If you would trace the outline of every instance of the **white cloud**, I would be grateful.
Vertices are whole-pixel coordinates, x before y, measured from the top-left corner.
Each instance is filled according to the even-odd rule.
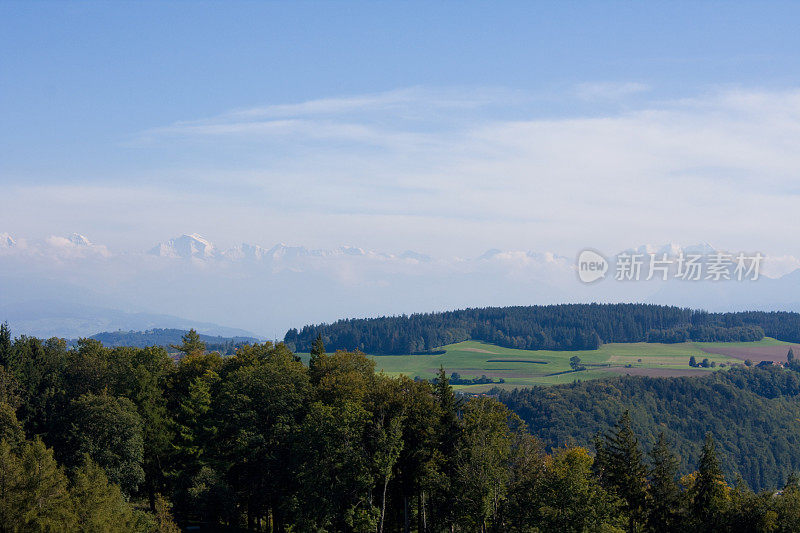
[[[18,187],[7,192],[9,209],[0,214],[0,227],[24,235],[33,223],[40,234],[55,227],[80,228],[116,243],[134,242],[141,248],[165,235],[196,231],[255,242],[291,241],[327,248],[347,240],[380,249],[412,249],[435,255],[475,255],[488,248],[554,250],[567,256],[586,246],[614,250],[645,242],[694,242],[710,240],[727,249],[759,250],[776,255],[800,255],[795,243],[785,237],[798,232],[796,170],[800,165],[800,91],[724,90],[681,100],[645,102],[621,112],[598,107],[590,116],[544,117],[530,110],[532,98],[510,91],[438,90],[417,88],[376,94],[234,110],[212,118],[172,124],[144,133],[151,140],[132,149],[145,160],[151,151],[160,154],[152,170],[126,177],[129,184],[117,187],[76,182],[72,185]],[[583,85],[584,94],[645,95],[647,87],[637,83]]]

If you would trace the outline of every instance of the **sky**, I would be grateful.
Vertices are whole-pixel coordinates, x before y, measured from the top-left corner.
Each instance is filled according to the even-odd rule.
[[[278,242],[329,249],[348,244],[390,253],[412,250],[435,257],[472,258],[490,249],[552,252],[570,257],[586,247],[612,252],[645,244],[709,242],[723,249],[759,251],[778,257],[800,257],[797,243],[800,154],[800,34],[796,30],[800,4],[789,2],[186,2],[3,2],[0,8],[0,233],[39,242],[80,232],[113,253],[137,253],[185,233],[198,233],[223,248],[246,242],[269,247]]]

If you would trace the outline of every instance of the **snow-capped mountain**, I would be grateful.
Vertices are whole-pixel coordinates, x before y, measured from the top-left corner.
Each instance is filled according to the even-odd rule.
[[[432,261],[432,259],[430,256],[409,250],[407,250],[399,255],[401,259],[420,262],[425,263]]]
[[[312,254],[306,247],[300,246],[289,246],[283,243],[281,243],[274,246],[267,251],[265,257],[266,257],[272,260],[289,260],[310,255]]]
[[[239,260],[261,260],[269,255],[269,250],[266,249],[258,245],[253,245],[245,243],[241,243],[222,252],[222,256],[227,259],[236,261]]]
[[[659,257],[665,254],[669,257],[676,257],[682,254],[686,256],[691,255],[710,255],[716,253],[718,250],[710,244],[706,242],[687,246],[683,246],[674,243],[670,243],[662,245],[644,244],[634,248],[629,248],[619,253],[635,255],[643,255],[654,254]]]
[[[150,250],[150,254],[162,257],[181,258],[188,259],[192,258],[201,259],[208,259],[214,257],[216,253],[216,249],[212,243],[198,234],[185,234],[181,236],[159,244]]]
[[[93,244],[88,238],[83,235],[77,233],[73,233],[66,239],[70,242],[76,246],[89,247],[93,245]]]

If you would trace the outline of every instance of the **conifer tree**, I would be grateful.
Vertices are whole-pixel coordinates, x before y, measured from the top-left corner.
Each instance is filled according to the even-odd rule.
[[[452,527],[456,518],[456,498],[452,491],[452,484],[455,477],[457,448],[460,434],[460,426],[458,418],[458,403],[444,368],[440,367],[437,378],[434,393],[438,407],[438,422],[436,430],[437,438],[438,463],[439,476],[435,495],[436,505],[442,512],[442,516],[438,517],[441,525]]]
[[[636,530],[637,525],[644,523],[647,503],[647,469],[643,461],[643,454],[639,446],[638,440],[631,429],[631,422],[630,415],[627,410],[620,419],[614,429],[607,434],[601,447],[602,453],[600,459],[603,472],[605,485],[619,496],[625,503],[624,507],[627,512],[630,532]]]
[[[192,327],[186,334],[182,336],[182,344],[178,345],[170,345],[170,347],[187,355],[194,353],[203,353],[206,349],[206,344],[200,338],[199,334]]]
[[[0,325],[0,367],[8,368],[10,363],[12,347],[10,330],[7,321]]]
[[[695,525],[700,531],[713,531],[717,530],[724,508],[727,489],[717,455],[713,437],[708,432],[703,446],[696,479],[692,492],[692,499],[691,510]]]
[[[318,334],[312,345],[310,350],[310,354],[309,367],[312,368],[316,367],[321,357],[325,356],[325,349],[323,341],[321,334]]]
[[[681,496],[680,489],[676,481],[676,477],[678,469],[678,459],[669,447],[666,437],[662,431],[650,455],[652,465],[650,471],[650,494],[652,501],[648,518],[648,522],[652,531],[666,533],[678,529],[678,522]]]

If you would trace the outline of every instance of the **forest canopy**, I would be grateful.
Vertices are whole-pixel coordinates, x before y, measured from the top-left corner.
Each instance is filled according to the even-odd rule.
[[[654,342],[673,343],[689,341],[724,342],[755,341],[767,336],[790,342],[800,342],[800,314],[787,312],[712,313],[682,308],[647,304],[565,304],[561,305],[475,308],[454,311],[359,319],[343,319],[330,324],[308,325],[299,330],[290,328],[283,341],[297,352],[307,352],[318,335],[330,349],[359,350],[371,354],[410,354],[431,351],[442,346],[467,340],[477,340],[510,348],[534,350],[594,350],[604,343],[637,342]]]

